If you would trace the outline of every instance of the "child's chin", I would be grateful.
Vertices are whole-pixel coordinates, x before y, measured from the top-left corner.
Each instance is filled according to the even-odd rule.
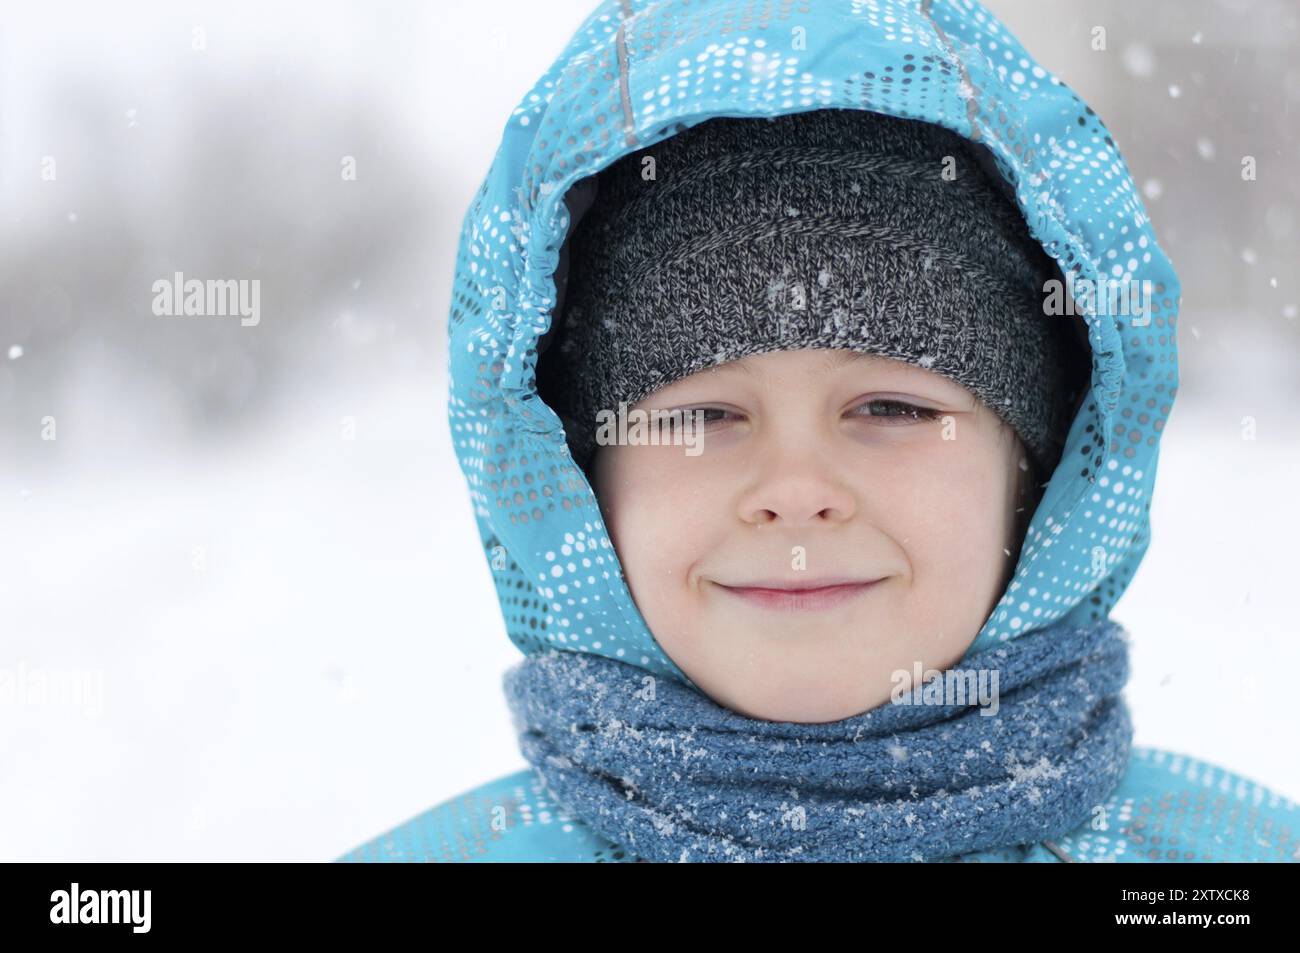
[[[784,692],[773,698],[759,698],[751,701],[742,699],[735,705],[726,706],[748,717],[771,721],[802,723],[824,723],[840,721],[862,713],[876,706],[870,704],[848,702],[836,704],[828,703],[824,698],[799,696],[791,692]]]
[[[748,650],[736,649],[711,674],[711,679],[687,672],[716,703],[749,717],[773,721],[816,723],[839,721],[865,712],[888,700],[890,688],[887,679],[875,687],[859,677],[846,680],[845,673],[853,671],[860,663],[841,660],[825,653],[791,652],[789,645],[783,651],[767,651],[755,646],[752,639]]]

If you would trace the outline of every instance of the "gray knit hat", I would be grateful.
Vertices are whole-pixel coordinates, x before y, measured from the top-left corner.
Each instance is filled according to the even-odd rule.
[[[571,191],[574,230],[562,253],[556,321],[539,347],[538,392],[560,414],[574,458],[585,470],[595,450],[596,412],[628,405],[689,374],[754,354],[805,348],[841,348],[867,352],[925,367],[966,387],[1018,432],[1042,477],[1054,471],[1091,364],[1081,323],[1043,313],[1044,281],[1061,276],[1055,263],[1031,236],[1008,186],[982,148],[938,125],[854,109],[819,109],[772,118],[714,118],[621,158]],[[646,156],[654,157],[654,177],[643,177]]]

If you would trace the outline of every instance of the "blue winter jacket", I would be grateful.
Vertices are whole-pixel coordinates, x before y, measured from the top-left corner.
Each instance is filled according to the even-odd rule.
[[[539,340],[549,327],[567,275],[563,246],[586,207],[577,183],[622,157],[714,116],[767,117],[821,108],[854,108],[934,122],[983,145],[1011,187],[1031,233],[1080,289],[1104,279],[1151,284],[1150,308],[1137,314],[1097,293],[1087,324],[1094,371],[1061,459],[1035,512],[1011,582],[966,654],[1064,619],[1086,622],[1107,616],[1137,569],[1150,541],[1148,515],[1161,435],[1178,386],[1176,338],[1180,282],[1156,238],[1131,175],[1107,127],[1075,93],[1037,62],[990,12],[969,0],[803,0],[773,4],[745,0],[603,0],[511,115],[494,160],[463,221],[450,315],[450,425],[510,638],[524,654],[553,648],[608,655],[666,677],[686,678],[655,642],[629,593],[591,488],[569,453],[559,417],[538,397],[534,379]],[[1300,861],[1300,811],[1295,803],[1251,781],[1191,757],[1137,746],[1118,790],[1070,835],[1052,841],[963,856],[967,861]],[[342,861],[636,861],[553,802],[529,768],[460,794],[347,853]]]

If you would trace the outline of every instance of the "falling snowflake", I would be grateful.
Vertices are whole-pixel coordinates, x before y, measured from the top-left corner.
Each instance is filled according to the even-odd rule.
[[[1123,53],[1122,59],[1124,67],[1131,75],[1138,77],[1147,77],[1153,75],[1156,69],[1156,59],[1153,52],[1146,44],[1134,43],[1126,47]]]

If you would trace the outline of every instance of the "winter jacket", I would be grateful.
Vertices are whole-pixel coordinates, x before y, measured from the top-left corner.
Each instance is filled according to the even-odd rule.
[[[1087,326],[1093,376],[1071,426],[1064,453],[1036,510],[1011,581],[967,655],[1064,618],[1084,622],[1108,616],[1150,544],[1149,510],[1160,441],[1177,389],[1178,277],[1156,238],[1128,168],[1104,123],[1073,91],[1039,64],[989,11],[967,0],[810,0],[796,5],[724,0],[603,0],[511,115],[495,158],[463,221],[450,316],[450,425],[510,638],[524,654],[556,649],[597,653],[639,665],[655,676],[683,677],[656,643],[630,595],[590,486],[568,452],[560,419],[537,395],[535,365],[568,279],[565,242],[591,200],[583,180],[626,155],[715,116],[768,117],[818,108],[865,109],[939,124],[981,144],[1013,194],[1031,232],[1080,290],[1107,279],[1151,290],[1150,307],[1137,314],[1097,292]],[[962,856],[961,861],[1300,861],[1300,813],[1296,803],[1233,773],[1182,754],[1135,746],[1126,775],[1113,795],[1073,832],[1054,841]],[[342,861],[634,861],[552,801],[529,768],[460,794],[350,851]]]

